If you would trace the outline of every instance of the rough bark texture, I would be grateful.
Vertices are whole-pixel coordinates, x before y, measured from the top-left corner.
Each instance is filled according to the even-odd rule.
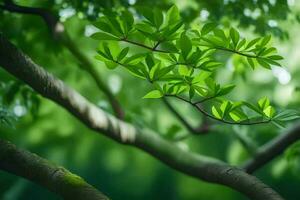
[[[197,155],[183,150],[172,143],[160,137],[159,134],[146,130],[142,130],[135,127],[130,124],[123,122],[108,114],[91,103],[82,96],[72,89],[68,87],[60,80],[51,75],[32,61],[29,57],[25,55],[20,51],[0,34],[0,65],[6,70],[13,75],[26,83],[39,93],[47,98],[52,100],[66,109],[90,128],[111,138],[121,143],[135,146],[149,153],[162,161],[171,167],[191,176],[210,182],[225,185],[246,195],[251,199],[262,200],[276,200],[283,199],[276,192],[256,178],[237,168],[228,165],[218,160]]]
[[[298,125],[294,127],[285,133],[282,134],[277,137],[259,148],[255,155],[252,158],[245,162],[245,164],[241,167],[248,173],[253,173],[253,172],[269,162],[282,153],[283,153],[286,148],[292,144],[300,139],[300,126],[298,123]]]
[[[66,200],[108,200],[107,197],[92,186],[85,182],[83,179],[61,167],[59,167],[40,157],[35,154],[29,152],[25,150],[18,149],[15,145],[7,141],[0,139],[0,169],[8,172],[25,178],[44,187],[49,190],[57,194]]]
[[[49,29],[52,34],[54,39],[59,42],[63,44],[70,52],[80,63],[82,67],[82,69],[89,73],[95,82],[98,88],[104,93],[108,100],[115,114],[118,118],[123,119],[124,117],[124,113],[119,102],[113,94],[108,87],[103,81],[101,77],[95,69],[95,67],[85,54],[75,45],[73,40],[70,37],[65,29],[64,25],[60,21],[59,23],[58,17],[54,15],[46,9],[40,8],[35,8],[16,5],[12,0],[5,0],[4,5],[0,5],[0,9],[6,10],[12,12],[35,15],[42,17]]]

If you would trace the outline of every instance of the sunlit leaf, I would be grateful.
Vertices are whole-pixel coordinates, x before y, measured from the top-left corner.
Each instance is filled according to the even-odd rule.
[[[143,98],[160,98],[164,95],[160,92],[162,91],[156,90],[154,90],[146,94]]]
[[[267,106],[269,107],[266,107],[263,111],[266,116],[270,118],[272,118],[273,117],[275,113],[275,109],[271,106]]]
[[[203,36],[207,34],[213,30],[217,25],[218,24],[212,23],[208,23],[204,25],[201,30],[201,36]]]
[[[176,5],[173,5],[167,12],[166,16],[166,20],[169,26],[170,25],[172,24],[175,23],[180,20],[180,16],[179,11]]]
[[[182,54],[184,58],[188,58],[187,57],[190,52],[192,48],[192,44],[190,39],[187,37],[185,33],[183,33],[180,38],[179,42],[179,46],[181,50]]]
[[[240,36],[237,30],[233,28],[231,28],[230,31],[230,36],[233,43],[235,47],[236,47],[239,41],[240,37]]]
[[[218,119],[222,119],[222,115],[223,115],[221,110],[218,108],[214,106],[212,106],[212,114]]]

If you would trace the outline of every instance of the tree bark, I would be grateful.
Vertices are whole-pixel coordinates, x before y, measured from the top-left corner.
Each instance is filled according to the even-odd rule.
[[[104,94],[107,98],[115,114],[119,119],[123,119],[125,114],[118,100],[113,94],[108,87],[103,81],[101,77],[95,69],[95,67],[85,54],[76,46],[74,42],[70,37],[65,29],[65,27],[59,20],[58,16],[54,15],[46,9],[40,8],[36,8],[28,7],[17,5],[11,0],[5,0],[4,5],[0,5],[0,9],[6,10],[12,12],[18,13],[35,15],[39,16],[44,20],[52,34],[53,38],[62,43],[70,52],[80,63],[82,67],[82,69],[86,71],[92,77],[95,82],[97,86]]]
[[[136,128],[132,125],[117,119],[89,102],[89,101],[72,89],[67,86],[60,80],[54,77],[32,61],[29,57],[24,54],[8,41],[0,33],[0,65],[6,70],[13,75],[26,83],[39,93],[45,97],[52,100],[66,109],[83,123],[96,132],[101,133],[121,143],[129,145],[135,146],[149,153],[171,167],[191,176],[210,182],[225,185],[244,194],[252,199],[261,200],[269,199],[270,200],[279,200],[283,198],[269,187],[256,178],[237,168],[228,165],[219,160],[197,155],[183,150],[177,146],[159,136],[160,135],[149,130]]]
[[[258,149],[255,155],[244,163],[241,167],[248,173],[252,173],[266,164],[272,160],[279,155],[283,153],[286,148],[300,139],[300,124],[298,124],[287,132],[280,135],[275,138]]]
[[[0,169],[24,178],[29,180],[44,187],[52,192],[57,194],[66,200],[109,200],[106,196],[92,186],[85,182],[83,179],[76,175],[61,167],[57,166],[42,158],[35,154],[29,152],[25,150],[18,149],[15,145],[7,141],[0,139]]]

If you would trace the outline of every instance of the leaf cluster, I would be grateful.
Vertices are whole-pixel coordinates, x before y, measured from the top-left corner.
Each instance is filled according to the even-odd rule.
[[[96,58],[105,63],[108,68],[113,69],[120,65],[135,76],[145,80],[152,84],[154,89],[145,95],[144,98],[176,97],[190,104],[209,117],[222,122],[233,124],[254,124],[272,122],[279,126],[289,119],[299,118],[297,113],[277,113],[267,97],[260,98],[256,104],[244,101],[234,102],[225,98],[227,94],[231,93],[235,86],[234,84],[221,85],[214,79],[214,73],[225,64],[216,59],[216,51],[223,51],[238,55],[244,58],[253,70],[259,66],[270,69],[272,65],[280,66],[279,60],[284,59],[277,52],[275,47],[269,45],[272,36],[261,37],[250,40],[243,38],[235,28],[224,30],[214,23],[206,23],[200,28],[187,28],[182,21],[177,7],[173,6],[165,13],[157,9],[141,8],[137,17],[127,10],[117,13],[110,13],[101,17],[94,25],[101,30],[90,37],[101,41]],[[210,111],[204,111],[201,105],[208,101],[212,102]],[[139,53],[130,50],[132,45],[139,47],[144,50]],[[120,45],[119,49],[113,48],[116,42]]]

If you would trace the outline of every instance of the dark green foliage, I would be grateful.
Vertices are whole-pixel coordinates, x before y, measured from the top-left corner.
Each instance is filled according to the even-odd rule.
[[[138,0],[131,4],[127,0],[79,1],[43,1],[35,0],[13,2],[28,6],[45,8],[58,16],[78,48],[90,58],[98,72],[109,86],[119,88],[115,93],[124,108],[126,115],[125,120],[141,127],[149,127],[170,140],[183,138],[173,143],[193,152],[218,158],[231,164],[238,165],[251,156],[233,133],[232,128],[237,129],[241,135],[260,146],[279,135],[284,135],[287,129],[277,129],[287,124],[291,125],[291,120],[298,117],[298,113],[291,109],[299,109],[299,61],[297,51],[299,22],[295,23],[299,2],[295,0],[295,6],[287,6],[287,0],[278,0],[271,6],[269,0],[248,1],[241,0],[229,1],[218,0],[206,1],[201,0],[175,1],[179,8],[182,22],[176,23],[179,16],[174,6],[170,11],[172,16],[166,19],[166,12],[171,6],[171,0]],[[1,138],[7,138],[14,143],[54,162],[59,163],[82,176],[94,186],[101,189],[113,199],[149,200],[158,199],[178,200],[183,199],[195,200],[202,199],[244,199],[241,195],[227,188],[195,180],[171,170],[138,150],[126,147],[91,132],[62,108],[44,98],[39,97],[27,87],[28,95],[21,91],[24,85],[19,84],[6,73],[1,73],[1,81],[6,85],[2,89],[11,87],[10,94],[1,92],[1,99],[13,99],[10,104],[0,104],[4,111],[5,116],[12,114],[17,102],[30,111],[32,106],[38,108],[40,112],[28,112],[17,120],[13,120],[14,129],[7,125],[1,126]],[[108,112],[113,113],[105,97],[88,74],[76,67],[80,64],[59,42],[52,37],[46,24],[39,16],[14,13],[0,10],[0,30],[6,37],[27,54],[36,62]],[[212,110],[216,110],[219,116],[236,123],[246,120],[248,116],[259,116],[258,122],[262,121],[261,116],[265,115],[257,103],[261,97],[267,96],[270,100],[270,108],[275,107],[276,111],[271,122],[277,126],[267,125],[248,126],[226,125],[208,120],[209,132],[204,135],[192,135],[164,106],[160,100],[142,99],[145,94],[154,90],[154,97],[160,96],[171,87],[164,84],[175,78],[184,83],[192,82],[193,87],[180,93],[187,101],[191,98],[193,102],[204,100],[219,87],[218,97],[202,103],[203,109],[215,117]],[[293,156],[281,156],[262,168],[255,174],[268,183],[287,199],[299,199],[298,187],[299,183],[299,148],[295,145]],[[58,197],[37,185],[6,173],[0,172],[0,200],[17,199],[24,200],[35,199],[56,200]],[[167,39],[160,43],[157,50],[172,52],[167,54],[160,52],[153,53],[148,49],[124,41],[118,42],[120,34],[103,23],[97,24],[99,17],[105,16],[112,11],[116,13],[123,21],[122,11],[130,11],[134,16],[135,22],[127,40],[134,41],[152,48],[156,43],[161,35]],[[204,47],[197,49],[200,36],[213,42],[200,41],[207,45],[225,47],[231,50],[257,55],[258,51],[251,51],[268,33],[274,37],[267,46],[274,44],[285,59],[272,53],[267,55],[261,54],[264,58],[270,57],[268,65],[258,63],[257,59],[226,51],[213,49],[202,51]],[[179,48],[176,41],[185,30],[186,36],[192,40],[191,62],[196,62],[199,55],[209,60],[200,60],[201,69],[194,69],[193,80],[188,80],[190,69],[184,66],[171,66],[170,64],[179,62]],[[115,61],[126,65],[125,69],[99,55],[95,56],[116,70],[107,70],[103,63],[92,58],[96,53],[91,52],[97,47],[98,41],[85,37],[90,24],[101,27],[111,40],[101,41],[99,51],[107,53],[102,45],[105,41]],[[173,24],[161,34],[156,33],[156,28],[149,24],[140,13],[140,5],[165,11],[164,22]],[[196,128],[207,119],[182,102],[171,98],[171,103]],[[293,76],[287,85],[278,84],[277,77],[261,66],[276,65],[273,61],[278,62]],[[229,31],[232,26],[239,31],[240,41],[234,49]],[[248,9],[251,11],[260,10],[261,15],[254,19],[243,12]],[[209,15],[205,21],[199,16],[202,11],[208,11]],[[268,25],[269,19],[279,24],[273,28]],[[201,33],[202,28],[206,23],[209,28],[206,34]],[[153,85],[149,84],[151,68],[151,77],[162,81],[154,81]],[[68,17],[61,15],[67,11],[71,11],[72,15]],[[287,38],[287,31],[290,36],[287,40],[278,42],[278,38]],[[174,68],[179,77],[170,75]],[[249,104],[242,102],[243,106],[239,106],[241,100],[247,100]],[[187,74],[185,79],[180,78],[181,74]],[[270,9],[264,10],[263,3]],[[270,113],[271,109],[266,109],[266,113]],[[138,184],[139,190],[133,190]],[[125,74],[124,69],[130,72]],[[19,89],[14,90],[18,84]]]
[[[261,66],[267,69],[271,69],[271,65],[281,66],[278,60],[284,59],[277,54],[277,49],[269,45],[271,39],[270,35],[251,40],[241,37],[239,32],[234,27],[228,30],[219,28],[216,23],[207,23],[201,27],[189,28],[184,28],[177,6],[173,6],[165,13],[156,9],[152,10],[146,8],[140,9],[143,18],[135,22],[131,13],[126,11],[126,17],[123,16],[124,12],[103,16],[94,24],[102,31],[92,34],[92,38],[102,41],[96,58],[104,62],[108,68],[113,69],[119,65],[130,71],[133,75],[146,80],[153,85],[154,89],[144,96],[144,98],[174,97],[185,101],[198,108],[198,110],[209,117],[226,123],[235,124],[252,124],[272,122],[277,125],[283,121],[280,113],[276,113],[274,106],[270,105],[270,100],[266,97],[259,99],[257,105],[242,101],[234,102],[224,97],[233,90],[236,85],[222,85],[216,82],[214,78],[214,72],[225,64],[218,61],[215,55],[219,51],[229,52],[244,57],[252,69]],[[119,50],[111,47],[116,43],[108,41],[117,41],[137,46],[145,49],[146,53],[138,54],[134,53],[129,50],[129,46]],[[207,101],[211,102],[211,113],[199,108],[199,105]],[[290,114],[298,119],[299,114]],[[138,35],[139,41],[135,39]],[[276,121],[273,120],[276,115]]]

